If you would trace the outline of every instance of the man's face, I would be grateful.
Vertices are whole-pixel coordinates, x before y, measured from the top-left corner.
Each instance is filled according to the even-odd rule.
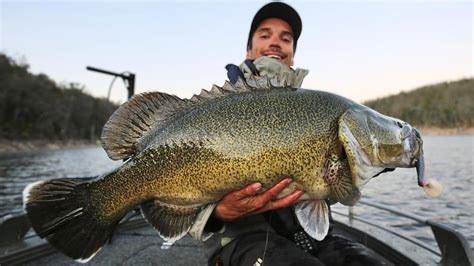
[[[262,56],[268,56],[276,59],[281,62],[291,66],[293,65],[294,50],[293,47],[293,31],[287,22],[277,18],[270,18],[263,21],[258,27],[254,33],[252,39],[252,48],[247,51],[246,59],[256,59]]]

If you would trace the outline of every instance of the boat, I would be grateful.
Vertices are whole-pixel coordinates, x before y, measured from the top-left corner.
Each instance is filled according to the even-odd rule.
[[[338,208],[332,210],[333,220],[333,234],[339,234],[363,244],[374,251],[388,265],[474,265],[474,253],[465,236],[451,226],[385,205],[362,200],[354,207],[347,208],[347,211],[342,211]],[[145,264],[174,265],[206,265],[207,261],[200,243],[188,236],[173,244],[163,241],[154,229],[146,223],[137,210],[136,211],[129,214],[123,219],[109,243],[88,263],[92,265],[111,265],[120,264],[141,265]],[[73,265],[78,263],[58,252],[44,240],[39,238],[30,228],[27,218],[23,213],[2,218],[0,226],[0,265]],[[378,216],[386,217],[390,214],[390,219],[409,219],[411,225],[430,229],[436,244],[432,245],[419,239],[405,235],[395,229],[376,223],[377,219],[368,219],[353,210],[360,207],[373,208]]]

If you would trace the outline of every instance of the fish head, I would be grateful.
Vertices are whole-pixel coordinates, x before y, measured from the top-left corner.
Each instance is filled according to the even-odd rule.
[[[423,142],[419,133],[416,129],[407,123],[401,120],[383,115],[375,111],[368,108],[362,108],[360,109],[351,109],[346,111],[339,120],[339,139],[347,156],[351,170],[354,185],[358,187],[362,187],[373,177],[383,172],[391,171],[399,167],[415,167],[417,160],[423,155]]]

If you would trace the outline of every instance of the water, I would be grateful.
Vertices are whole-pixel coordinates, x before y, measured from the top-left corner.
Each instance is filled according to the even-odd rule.
[[[474,135],[463,135],[461,136],[423,136],[426,165],[426,175],[437,179],[443,186],[443,194],[437,198],[429,198],[417,184],[417,177],[415,168],[405,169],[398,169],[393,172],[383,174],[370,181],[362,191],[362,199],[383,204],[396,208],[400,210],[413,213],[423,218],[430,219],[451,225],[467,237],[472,249],[474,249],[474,163]],[[403,219],[396,219],[391,215],[382,216],[378,217],[374,215],[374,209],[367,207],[355,207],[355,213],[365,218],[385,225],[403,234],[411,236],[434,246],[434,239],[428,239],[425,235],[431,235],[429,228],[421,228],[411,221]],[[347,212],[342,206],[337,206],[333,209],[343,210]]]
[[[383,174],[369,182],[362,192],[364,199],[388,205],[406,211],[414,213],[421,217],[434,219],[451,225],[466,236],[471,246],[474,247],[474,216],[472,208],[474,204],[474,182],[473,178],[474,166],[474,136],[430,136],[424,137],[424,145],[427,175],[434,177],[442,183],[444,187],[443,195],[437,199],[429,198],[417,184],[415,169],[398,169],[394,172]],[[53,178],[68,177],[84,177],[95,176],[111,170],[122,163],[111,161],[100,147],[88,147],[75,149],[7,155],[0,156],[0,217],[10,213],[21,212],[22,198],[21,192],[26,185],[31,182]],[[431,244],[435,241],[426,237],[429,233],[426,228],[421,228],[412,222],[396,218],[392,215],[375,215],[373,211],[365,207],[356,207],[355,212],[363,217],[392,228]],[[336,204],[335,209],[341,210],[345,208]]]
[[[97,176],[113,169],[120,165],[121,163],[109,159],[101,147],[87,147],[83,148],[68,149],[42,152],[28,153],[19,153],[11,155],[0,155],[0,217],[7,214],[21,211],[22,205],[22,192],[26,185],[32,182],[53,178],[70,177],[90,177]]]

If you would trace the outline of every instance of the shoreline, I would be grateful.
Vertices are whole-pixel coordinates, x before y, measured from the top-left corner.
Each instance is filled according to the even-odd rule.
[[[53,141],[45,140],[12,140],[0,139],[0,154],[6,154],[27,152],[42,151],[47,151],[64,149],[73,148],[80,148],[85,147],[100,146],[100,140],[93,141],[89,140],[57,140]]]
[[[417,127],[415,126],[420,132],[421,135],[432,136],[440,136],[461,135],[474,135],[474,127],[464,128],[447,128],[427,127]]]
[[[0,154],[42,151],[55,150],[71,148],[80,148],[85,147],[100,146],[100,140],[93,141],[87,140],[64,140],[66,141],[30,140],[25,141],[17,140],[12,140],[0,139]],[[466,128],[447,128],[425,127],[417,127],[422,136],[440,136],[463,135],[474,135],[474,127]]]

